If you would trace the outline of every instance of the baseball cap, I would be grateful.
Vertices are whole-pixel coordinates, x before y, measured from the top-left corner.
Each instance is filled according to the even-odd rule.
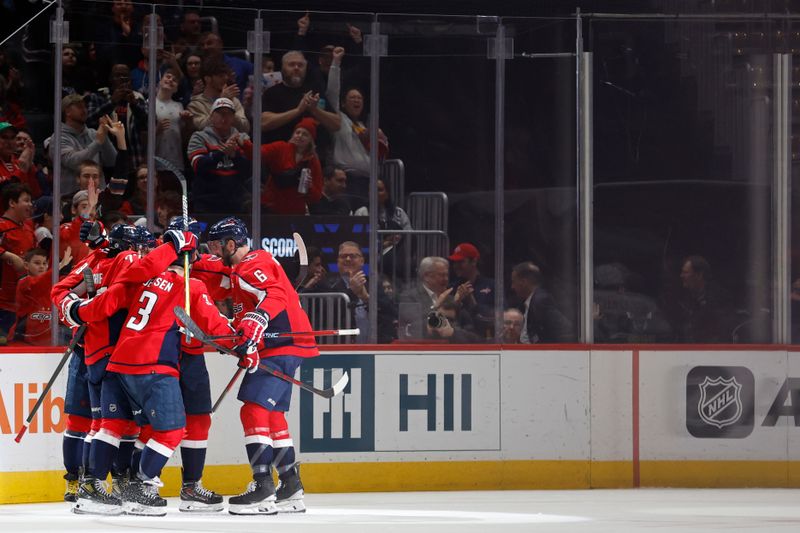
[[[461,243],[454,248],[453,254],[449,256],[449,259],[453,261],[460,261],[466,259],[480,259],[480,254],[477,248],[473,244],[469,243]]]
[[[233,102],[229,98],[220,97],[215,100],[211,108],[212,113],[219,109],[226,108],[235,111],[235,106]]]
[[[85,200],[88,201],[88,191],[86,190],[79,190],[73,197],[72,204],[73,208],[80,204],[80,202]]]
[[[15,132],[18,132],[18,130],[15,126],[8,122],[0,122],[0,132],[4,131],[10,128],[11,129]]]
[[[53,202],[51,196],[42,196],[35,201],[33,207],[33,212],[32,219],[36,220],[37,219],[42,218],[44,214],[48,214],[52,212],[52,208]]]

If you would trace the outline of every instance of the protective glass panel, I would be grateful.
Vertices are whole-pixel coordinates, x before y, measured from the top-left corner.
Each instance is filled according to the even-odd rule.
[[[496,26],[476,17],[380,16],[380,33],[386,36],[389,55],[381,60],[380,113],[381,171],[377,182],[380,237],[378,342],[482,343],[494,338],[494,259],[495,255],[494,134],[495,63],[486,54]],[[366,193],[365,168],[352,161],[348,175]]]
[[[764,21],[593,20],[590,24],[590,47],[594,54],[594,234],[595,340],[605,342],[751,343],[771,341],[772,320],[771,201],[773,173],[773,70],[771,24]]]
[[[505,89],[505,160],[504,267],[505,301],[501,339],[503,343],[557,343],[576,342],[579,332],[578,207],[576,162],[575,19],[503,19],[510,46],[513,42],[513,58],[507,61]]]

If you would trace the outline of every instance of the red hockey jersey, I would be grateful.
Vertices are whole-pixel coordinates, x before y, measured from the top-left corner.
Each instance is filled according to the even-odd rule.
[[[167,270],[146,282],[134,292],[130,286],[116,285],[104,294],[81,306],[80,316],[89,320],[95,320],[112,313],[124,306],[130,307],[106,370],[127,374],[139,374],[158,373],[179,376],[178,361],[181,349],[181,334],[177,320],[173,312],[174,307],[184,305],[184,278],[182,272]],[[226,318],[220,314],[210,297],[202,281],[190,279],[191,315],[200,328],[212,335],[228,334],[232,332]]]
[[[249,252],[233,269],[231,278],[232,294],[234,306],[234,329],[245,314],[257,308],[263,310],[270,317],[267,332],[305,331],[311,330],[309,319],[300,304],[299,297],[280,264],[267,252],[263,250]],[[278,339],[262,340],[259,344],[259,352],[262,357],[282,355],[291,355],[303,357],[311,357],[319,355],[314,336],[297,336]]]
[[[231,268],[224,265],[220,258],[209,254],[201,254],[200,258],[191,265],[191,277],[199,280],[203,282],[208,290],[209,295],[214,302],[226,299],[230,294],[230,290],[231,286],[230,282]],[[187,342],[185,334],[182,338],[182,349],[185,353],[195,355],[203,354],[206,348],[204,344],[197,340],[192,338]]]
[[[97,262],[93,268],[95,287],[98,294],[102,293],[113,284],[132,284],[137,285],[161,272],[178,257],[172,244],[166,244],[158,247],[145,257],[140,259],[137,253],[132,251],[122,252],[112,258],[104,258]],[[127,306],[122,306],[114,314],[101,317],[96,320],[87,319],[79,312],[82,319],[86,321],[89,325],[84,336],[85,358],[86,365],[91,365],[106,356],[110,355],[113,347],[116,343],[127,312]]]

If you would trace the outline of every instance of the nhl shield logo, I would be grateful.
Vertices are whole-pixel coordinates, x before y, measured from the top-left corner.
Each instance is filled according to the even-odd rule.
[[[754,425],[755,403],[755,382],[753,374],[748,368],[739,366],[697,366],[690,369],[686,378],[686,428],[691,436],[698,438],[745,438],[752,433]]]
[[[736,423],[742,415],[742,408],[741,395],[742,385],[738,383],[735,377],[728,379],[720,377],[713,379],[707,376],[699,386],[700,390],[700,398],[698,404],[698,414],[703,421],[720,429]]]

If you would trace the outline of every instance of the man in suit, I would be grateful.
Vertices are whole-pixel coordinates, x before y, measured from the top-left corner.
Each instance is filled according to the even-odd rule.
[[[422,259],[418,269],[418,282],[401,294],[399,298],[400,318],[400,329],[399,338],[407,340],[418,340],[422,338],[441,338],[440,331],[430,327],[428,318],[431,313],[436,311],[441,313],[440,308],[448,297],[452,300],[451,294],[454,289],[448,288],[449,282],[449,261],[443,257],[431,256]],[[470,316],[457,306],[458,318],[464,318],[467,322]]]
[[[368,307],[371,298],[368,289],[368,279],[364,271],[365,258],[358,244],[352,241],[344,241],[339,247],[337,259],[338,273],[331,273],[325,283],[320,289],[329,292],[339,292],[347,294],[350,299],[350,306],[354,325],[361,330],[357,342],[367,342],[369,338],[369,330]],[[390,298],[379,288],[377,297],[378,313],[378,342],[390,342],[394,339],[396,316],[396,312]]]
[[[570,342],[575,340],[571,322],[561,313],[549,292],[542,287],[542,276],[539,267],[531,262],[523,262],[513,267],[511,277],[511,286],[512,290],[522,303],[521,308],[524,318],[524,326],[520,338],[520,343],[557,343]]]

